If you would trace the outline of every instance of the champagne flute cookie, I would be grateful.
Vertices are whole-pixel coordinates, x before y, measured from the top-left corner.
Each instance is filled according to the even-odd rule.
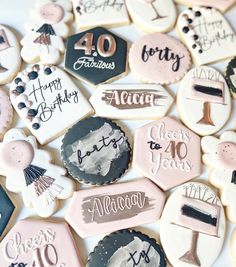
[[[2,25],[0,25],[0,84],[4,84],[8,83],[12,80],[19,70],[21,65],[20,47],[18,41],[12,32],[6,27]]]
[[[28,31],[25,36],[22,40],[21,43],[23,47],[21,51],[21,55],[24,61],[28,63],[35,63],[40,61],[44,63],[51,64],[55,64],[59,63],[60,57],[62,53],[64,53],[65,48],[64,44],[63,39],[67,37],[69,33],[69,28],[67,24],[71,21],[73,17],[71,13],[72,5],[70,1],[64,0],[38,0],[35,8],[32,12],[31,16],[31,20],[26,26]]]
[[[231,222],[236,223],[236,208],[235,204],[236,200],[236,145],[236,133],[233,131],[226,131],[218,138],[211,136],[207,136],[203,138],[201,143],[204,154],[202,158],[204,163],[209,167],[210,173],[209,179],[211,183],[215,186],[220,189],[221,195],[221,200],[223,204],[226,208],[227,217]]]
[[[13,118],[13,111],[10,100],[7,94],[1,88],[0,90],[0,140],[2,139],[6,131],[10,128]]]
[[[22,194],[23,200],[26,207],[33,207],[40,217],[50,217],[57,209],[58,203],[57,199],[66,199],[70,197],[74,190],[74,182],[70,179],[66,177],[66,170],[63,168],[51,163],[51,157],[49,153],[37,147],[36,139],[32,136],[27,137],[23,131],[19,129],[11,129],[5,134],[3,142],[0,145],[0,160],[1,164],[0,169],[0,173],[6,175],[6,186],[9,191]]]

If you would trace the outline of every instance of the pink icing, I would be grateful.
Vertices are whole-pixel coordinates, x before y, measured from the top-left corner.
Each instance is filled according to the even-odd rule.
[[[44,5],[40,8],[39,13],[41,17],[42,20],[46,23],[50,24],[54,24],[58,23],[63,19],[64,15],[64,11],[62,7],[60,5],[56,4],[49,3]]]
[[[0,138],[2,134],[4,134],[10,124],[12,120],[13,112],[11,104],[9,98],[5,92],[1,90],[0,91]]]
[[[124,183],[120,183],[112,185],[82,190],[75,192],[70,206],[66,214],[66,219],[79,235],[84,238],[90,236],[114,231],[156,221],[160,218],[165,201],[165,194],[148,179],[140,179],[140,180]]]
[[[132,46],[130,50],[129,57],[129,63],[132,71],[134,71],[137,75],[151,83],[158,83],[162,84],[169,83],[179,80],[186,73],[190,66],[191,60],[188,51],[184,45],[176,39],[165,34],[157,33],[146,35],[136,41]]]
[[[34,157],[34,152],[33,148],[29,142],[16,140],[18,141],[12,141],[8,143],[4,144],[0,154],[0,160],[2,164],[4,164],[7,169],[14,171],[19,171],[23,170],[30,165]]]
[[[57,223],[44,221],[30,220],[24,220],[17,223],[0,244],[0,252],[1,266],[8,267],[12,264],[21,262],[28,265],[25,266],[55,266],[82,267],[72,235],[66,223]]]
[[[171,188],[198,176],[201,172],[201,163],[200,140],[198,136],[180,123],[168,117],[147,124],[136,130],[135,135],[134,142],[133,165],[147,177],[149,178],[164,190],[168,190]]]
[[[234,170],[236,169],[236,144],[231,142],[223,142],[217,145],[216,157],[219,163],[220,164],[225,168],[227,169]]]

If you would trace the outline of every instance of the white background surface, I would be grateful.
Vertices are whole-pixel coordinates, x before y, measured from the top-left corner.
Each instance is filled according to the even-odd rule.
[[[13,28],[19,40],[21,39],[24,34],[24,24],[29,16],[29,11],[34,5],[35,0],[0,0],[0,24],[4,24]],[[105,235],[83,239],[83,240],[74,233],[77,244],[83,263],[86,264],[88,253],[91,252],[98,242]],[[233,266],[230,258],[229,245],[230,237],[234,226],[228,223],[227,222],[226,237],[223,250],[216,262],[215,262],[214,267],[228,267]],[[138,29],[132,24],[129,26],[111,29],[128,41],[133,42],[145,33]],[[17,204],[18,209],[17,210],[14,222],[31,216],[36,216],[36,213],[32,210],[24,208],[21,197],[22,196],[10,193],[10,194]],[[132,145],[132,139],[135,129],[147,123],[147,121],[129,121],[125,120],[118,123],[125,131]],[[159,236],[159,222],[135,228],[142,231],[152,237],[158,240]],[[61,161],[60,161],[59,148],[61,144],[61,137],[44,147],[51,152],[58,164],[62,165]],[[142,175],[132,168],[130,169],[120,181],[120,182],[142,177]],[[236,7],[227,12],[226,15],[235,31],[236,29]],[[235,117],[236,113],[235,109],[236,105],[234,100],[234,109],[230,120],[224,128],[225,129],[235,129],[236,124]],[[76,83],[85,95],[89,98],[95,89],[89,87],[76,81]],[[59,210],[53,217],[59,217],[63,218],[66,208],[71,200],[66,201],[62,202]],[[120,83],[132,83],[137,82],[134,76],[131,73],[126,77],[115,82]],[[211,65],[223,73],[227,64],[227,60],[217,64]],[[13,127],[24,127],[24,125],[15,113]],[[177,84],[167,87],[173,94],[174,97],[179,84]],[[173,116],[178,117],[175,103],[171,109],[169,114]],[[201,174],[201,178],[207,179],[208,175],[207,171]],[[5,183],[5,179],[1,177],[0,181],[1,185]],[[169,34],[176,36],[176,32],[173,31]],[[77,184],[77,189],[85,187]],[[7,90],[10,86],[3,86]],[[178,5],[178,9],[180,10],[183,8]],[[76,31],[71,30],[72,34]],[[213,248],[205,248],[210,250]]]

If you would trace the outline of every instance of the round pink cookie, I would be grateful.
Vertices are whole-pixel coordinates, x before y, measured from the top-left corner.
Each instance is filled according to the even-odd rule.
[[[49,3],[44,5],[40,8],[39,12],[41,19],[46,23],[51,24],[55,24],[61,21],[64,16],[64,11],[62,7],[60,5],[56,4]]]
[[[216,155],[219,163],[220,164],[227,169],[234,170],[236,169],[236,153],[235,155],[236,148],[236,144],[231,142],[223,142],[219,144],[218,143]]]
[[[4,91],[0,89],[0,140],[1,140],[6,131],[10,128],[12,122],[13,116],[13,110],[8,96]]]
[[[190,67],[191,63],[191,59],[188,51],[184,45],[176,39],[172,37],[165,34],[157,33],[146,35],[135,42],[131,47],[129,55],[129,62],[131,70],[139,77],[146,82],[154,83],[167,84],[175,82],[179,80],[183,77]]]
[[[3,165],[8,169],[12,171],[19,171],[23,170],[30,165],[34,157],[34,152],[33,148],[29,142],[16,140],[17,141],[12,141],[4,145],[0,154],[0,160]]]

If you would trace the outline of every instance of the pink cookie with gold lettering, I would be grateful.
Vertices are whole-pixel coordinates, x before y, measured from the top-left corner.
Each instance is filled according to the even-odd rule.
[[[111,232],[122,229],[136,226],[147,223],[155,222],[160,218],[165,201],[165,194],[154,184],[148,179],[140,179],[140,180],[124,183],[120,183],[108,186],[99,187],[80,191],[74,193],[71,204],[66,214],[65,218],[67,221],[82,238],[94,235]]]
[[[10,127],[12,123],[13,117],[13,111],[10,100],[6,92],[1,89],[0,90],[0,140],[2,139],[5,133]]]
[[[133,166],[141,172],[145,176],[149,178],[164,190],[168,190],[173,187],[185,182],[200,175],[201,171],[201,162],[200,139],[197,135],[177,121],[168,117],[164,117],[163,119],[154,121],[141,127],[142,128],[137,129],[135,133],[133,155]]]
[[[204,163],[209,167],[210,173],[209,179],[212,184],[216,187],[220,189],[221,195],[221,200],[226,209],[228,219],[234,223],[236,223],[236,209],[235,205],[236,201],[236,133],[233,131],[226,131],[218,138],[210,136],[203,137],[201,143],[204,154],[202,158]]]
[[[152,33],[154,34],[145,35],[139,39],[134,42],[130,49],[129,58],[129,64],[132,72],[137,75],[139,79],[145,82],[153,83],[166,84],[173,83],[181,79],[189,69],[191,65],[191,59],[189,53],[187,49],[181,42],[174,38],[168,35],[160,33]]]
[[[53,222],[34,220],[21,220],[14,226],[5,238],[0,245],[0,251],[1,267],[7,267],[11,266],[18,267],[28,267],[32,266],[41,267],[51,266],[60,267],[82,267],[78,251],[69,228],[67,224],[63,222]]]

